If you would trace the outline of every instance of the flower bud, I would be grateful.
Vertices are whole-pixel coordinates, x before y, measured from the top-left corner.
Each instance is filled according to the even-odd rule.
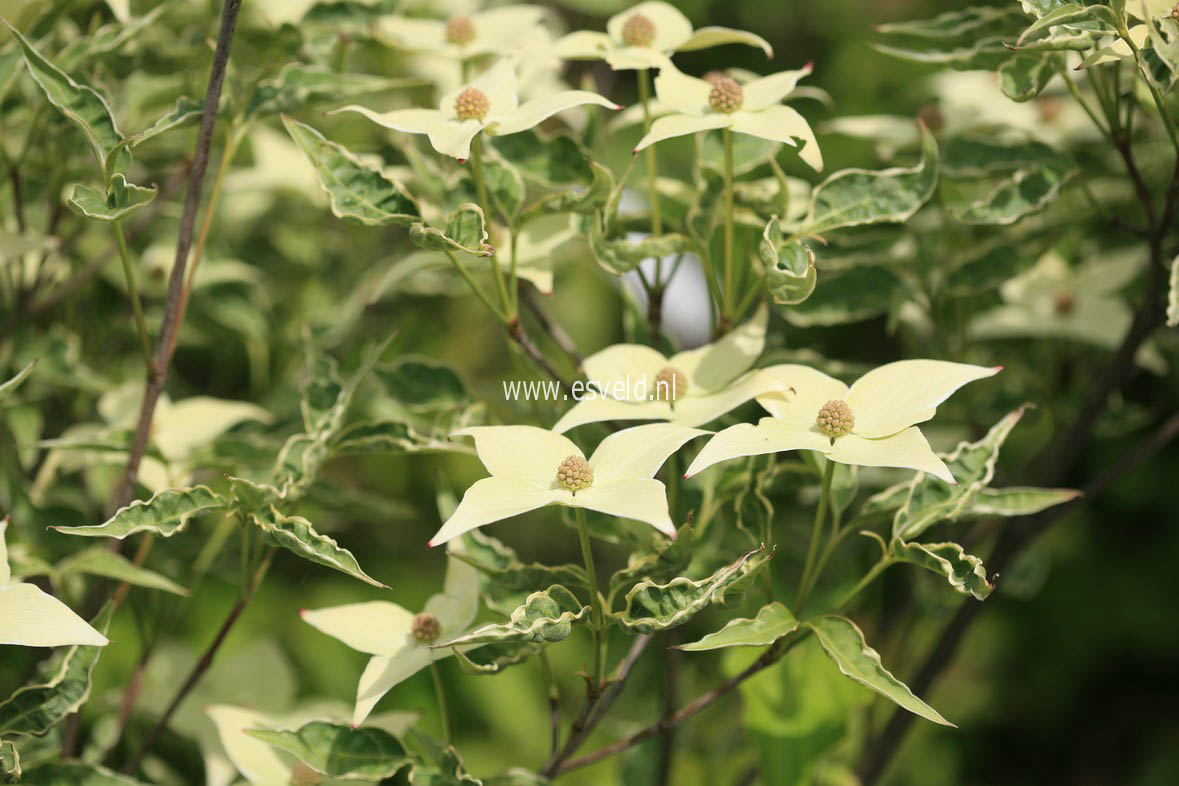
[[[832,438],[841,437],[851,433],[855,422],[854,414],[844,400],[829,400],[820,410],[816,419],[816,425],[819,431],[825,435]]]
[[[437,639],[441,632],[441,626],[439,620],[433,615],[427,612],[423,612],[416,615],[414,619],[411,633],[414,639],[420,643],[427,644]]]
[[[564,459],[558,467],[556,475],[558,484],[568,490],[575,492],[590,487],[593,481],[594,473],[592,468],[584,457],[577,455],[571,455]]]
[[[471,43],[476,36],[476,31],[474,26],[469,17],[460,15],[452,17],[447,21],[445,33],[446,41],[449,43],[461,46]]]
[[[739,84],[730,77],[722,76],[712,82],[713,86],[709,94],[709,103],[714,111],[727,114],[731,114],[741,109],[743,102],[743,90]]]
[[[685,394],[688,388],[688,381],[686,375],[677,368],[670,366],[666,366],[659,371],[655,377],[655,396],[658,400],[673,401]]]
[[[486,94],[476,88],[468,87],[461,92],[455,99],[455,112],[460,120],[482,120],[487,114],[490,108],[490,102]]]
[[[654,23],[646,16],[640,13],[635,13],[628,18],[622,29],[622,41],[626,46],[649,47],[654,41],[656,30]]]

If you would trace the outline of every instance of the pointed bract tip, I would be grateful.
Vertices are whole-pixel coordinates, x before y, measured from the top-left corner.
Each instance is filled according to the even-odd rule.
[[[300,608],[298,612],[299,617],[305,621],[308,609],[304,608]]]
[[[813,71],[814,61],[810,60],[803,66],[803,70],[808,72]]]
[[[690,477],[691,476],[687,473],[686,472],[683,476],[683,479],[689,479]]]
[[[623,106],[619,104],[613,104],[612,109],[616,111],[624,109],[623,108]]]
[[[636,148],[634,149],[632,149],[632,157],[636,155],[640,151]]]
[[[352,723],[351,725],[350,723],[351,730],[354,731],[358,729],[360,725],[360,724],[356,723]]]
[[[1000,372],[1004,369],[1004,365],[997,365],[993,367],[992,366],[994,373],[998,373]]]
[[[458,158],[457,160],[460,165],[464,165],[466,164],[468,159],[464,158]]]
[[[435,548],[437,544],[435,543],[433,539],[427,541],[427,547],[430,548]]]

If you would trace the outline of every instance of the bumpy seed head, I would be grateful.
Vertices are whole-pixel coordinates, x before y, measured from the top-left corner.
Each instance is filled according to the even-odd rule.
[[[412,635],[414,639],[421,643],[426,644],[432,642],[437,639],[441,632],[441,625],[438,619],[434,616],[426,612],[422,612],[415,616],[412,628]]]
[[[558,467],[556,475],[557,482],[565,489],[575,492],[589,488],[593,481],[594,473],[592,468],[584,457],[577,455],[570,455],[562,461]]]
[[[702,79],[707,82],[714,85],[721,80],[731,78],[727,72],[722,70],[710,70],[703,75]]]
[[[476,36],[476,30],[470,18],[466,16],[458,15],[450,18],[447,22],[445,34],[447,42],[455,45],[462,46],[472,42]]]
[[[628,18],[622,29],[622,40],[625,45],[629,46],[646,47],[651,45],[655,39],[656,29],[654,23],[646,16],[640,13],[635,13]]]
[[[677,368],[670,366],[666,366],[655,375],[655,395],[658,400],[674,401],[685,394],[688,388],[688,381],[686,375]]]
[[[845,401],[841,400],[829,400],[820,410],[816,419],[816,424],[819,431],[825,435],[832,438],[845,436],[851,432],[854,426],[855,420],[853,413]]]
[[[455,110],[459,120],[468,120],[472,119],[481,120],[486,116],[490,108],[490,102],[486,94],[474,87],[467,87],[455,98]]]
[[[743,90],[737,82],[728,76],[721,76],[712,82],[713,86],[709,94],[709,103],[713,110],[723,113],[730,114],[740,110],[743,104]]]
[[[1072,291],[1068,290],[1060,290],[1054,297],[1053,305],[1055,313],[1062,316],[1066,315],[1072,312],[1075,306],[1075,297]]]

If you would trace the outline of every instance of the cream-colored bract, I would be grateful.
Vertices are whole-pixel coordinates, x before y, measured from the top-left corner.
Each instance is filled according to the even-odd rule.
[[[362,723],[382,697],[395,686],[434,661],[454,654],[451,648],[431,648],[430,643],[451,640],[465,633],[475,618],[478,607],[478,574],[472,566],[452,556],[448,560],[444,590],[428,599],[422,614],[431,615],[438,623],[437,634],[429,641],[419,641],[413,634],[416,615],[399,605],[388,601],[369,601],[300,612],[302,619],[325,634],[338,639],[350,647],[372,656],[360,679],[353,719],[354,726]]]
[[[574,492],[557,483],[557,469],[565,458],[584,455],[572,441],[557,433],[537,427],[521,425],[474,427],[455,432],[452,436],[473,436],[477,454],[492,476],[476,482],[468,489],[456,510],[428,543],[435,547],[478,527],[549,505],[577,507],[643,522],[673,538],[676,532],[669,514],[665,486],[653,477],[665,460],[686,442],[708,432],[671,423],[658,423],[623,429],[605,438],[587,461],[594,474],[590,487]]]
[[[651,0],[636,5],[611,17],[607,22],[605,33],[593,31],[579,31],[568,34],[554,42],[557,55],[565,59],[603,59],[615,70],[627,70],[662,67],[668,55],[678,52],[703,49],[725,44],[737,43],[761,48],[768,57],[773,57],[773,49],[765,39],[753,33],[720,26],[708,26],[694,30],[689,19],[673,5],[657,0]],[[648,45],[628,43],[624,32],[628,23],[638,15],[650,22],[653,36]]]
[[[934,360],[905,360],[884,365],[865,374],[851,386],[809,367],[790,364],[768,368],[762,372],[781,379],[779,392],[758,397],[758,402],[771,414],[756,425],[742,424],[720,431],[698,454],[686,473],[689,477],[716,463],[737,457],[800,449],[818,450],[835,462],[854,465],[906,468],[927,472],[951,484],[956,482],[943,461],[933,452],[917,425],[933,417],[937,406],[964,384],[996,374],[1002,367],[988,367]],[[844,401],[855,419],[850,433],[832,439],[819,431],[815,422],[819,411],[831,400]]]
[[[58,599],[44,592],[34,584],[11,581],[6,542],[8,519],[4,518],[0,523],[0,644],[42,647],[73,645],[104,646],[109,643],[107,639]]]
[[[800,158],[818,172],[823,168],[822,156],[813,132],[806,120],[796,110],[779,103],[794,90],[799,79],[811,73],[811,64],[796,70],[776,73],[750,81],[741,86],[743,98],[740,108],[732,112],[717,111],[709,104],[714,85],[708,81],[683,74],[667,61],[654,81],[659,102],[675,111],[655,120],[650,130],[635,147],[636,152],[663,140],[707,130],[727,128],[732,131],[790,145],[799,149]]]
[[[667,357],[648,346],[631,344],[614,345],[587,357],[583,364],[588,381],[598,392],[577,402],[553,427],[554,432],[563,433],[582,424],[612,420],[664,420],[684,426],[693,427],[708,423],[758,395],[775,389],[779,381],[749,370],[763,351],[768,317],[767,307],[762,303],[751,319],[716,342]],[[675,401],[657,398],[657,377],[663,369],[674,369],[682,374],[682,389],[674,389]]]
[[[395,46],[414,52],[428,53],[460,61],[482,55],[506,55],[514,51],[534,45],[534,38],[548,36],[541,23],[547,11],[540,5],[508,5],[441,20],[392,15],[383,16],[376,22],[375,30],[378,37]],[[469,41],[458,43],[448,40],[448,27],[456,23],[468,23],[472,34]]]
[[[553,115],[576,106],[595,105],[617,110],[621,107],[598,94],[582,90],[563,91],[521,102],[518,97],[518,79],[514,65],[509,60],[501,60],[470,83],[469,87],[482,93],[488,103],[488,109],[482,118],[461,119],[456,109],[456,99],[466,88],[453,91],[443,96],[437,109],[403,109],[380,113],[358,105],[347,105],[336,112],[358,112],[383,127],[408,133],[426,134],[435,150],[464,162],[469,157],[472,140],[481,131],[491,135],[505,135],[528,130]]]

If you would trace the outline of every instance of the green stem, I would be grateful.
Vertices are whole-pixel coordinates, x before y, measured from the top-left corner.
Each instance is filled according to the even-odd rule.
[[[838,604],[837,609],[841,610],[847,607],[855,598],[861,592],[868,586],[888,567],[893,564],[893,560],[886,557],[882,557],[843,598]]]
[[[594,690],[600,690],[604,675],[604,638],[605,634],[604,613],[602,608],[598,582],[587,525],[585,511],[578,506],[575,510],[581,548],[591,593],[591,626],[594,633],[595,645]]]
[[[449,746],[454,744],[454,734],[453,723],[448,708],[445,691],[440,668],[437,661],[431,661],[431,667],[437,702],[446,741]]]
[[[502,323],[507,324],[508,320],[501,311],[487,296],[477,284],[471,276],[464,265],[459,261],[454,252],[448,249],[444,249],[447,255],[456,269],[468,285],[471,290],[490,312]]]
[[[822,479],[822,487],[814,522],[806,559],[798,593],[795,602],[795,610],[800,614],[809,593],[811,581],[811,575],[818,549],[818,544],[822,531],[822,527],[828,509],[834,469],[834,462],[826,458]]]
[[[722,317],[732,318],[733,294],[733,237],[734,233],[733,164],[732,131],[726,126],[723,130],[724,150],[724,233],[723,278],[724,287]]]
[[[655,145],[651,145],[646,148],[647,165],[651,208],[651,229],[653,235],[660,235],[662,231],[661,209],[657,183],[657,159]],[[638,80],[639,97],[643,108],[644,120],[644,135],[650,131],[652,121],[649,108],[650,96],[650,72],[648,68],[639,69]],[[655,281],[659,281],[658,270]]]
[[[1179,133],[1174,120],[1170,115],[1166,108],[1163,96],[1150,80],[1144,76],[1145,81],[1160,115],[1162,121],[1177,155],[1179,155]],[[1140,71],[1146,67],[1142,62],[1142,56],[1141,52],[1130,36],[1128,30],[1123,27],[1119,32],[1120,37],[1127,43],[1134,55]]]
[[[141,344],[146,367],[150,368],[152,363],[151,345],[148,334],[141,303],[138,287],[125,237],[120,222],[116,220],[112,224],[132,307],[135,321]]]
[[[477,134],[471,141],[471,169],[476,188],[476,192],[479,205],[483,212],[485,222],[491,222],[491,216],[483,169],[483,154],[481,134]],[[506,315],[508,319],[516,314],[497,258],[494,254],[490,258],[497,290]]]

